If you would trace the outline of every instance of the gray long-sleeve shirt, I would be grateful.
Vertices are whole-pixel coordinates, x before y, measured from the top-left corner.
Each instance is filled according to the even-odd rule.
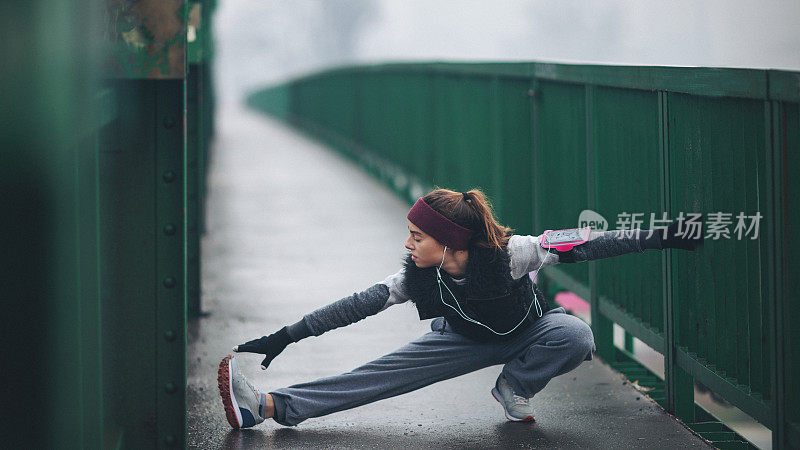
[[[564,252],[543,248],[540,244],[542,236],[513,235],[507,244],[510,257],[510,271],[513,279],[517,279],[543,267],[560,263],[574,263],[607,258],[634,252],[642,253],[647,249],[662,249],[661,239],[658,232],[647,230],[616,230],[612,231],[591,232],[586,242]],[[311,335],[318,336],[327,331],[353,323],[384,310],[393,305],[408,301],[409,297],[404,286],[404,269],[402,269],[363,291],[341,299],[307,314],[298,322],[286,328],[294,342]]]

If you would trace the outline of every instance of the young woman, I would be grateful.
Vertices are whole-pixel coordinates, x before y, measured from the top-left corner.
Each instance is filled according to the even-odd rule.
[[[219,388],[228,421],[233,428],[251,427],[270,418],[283,425],[294,426],[307,419],[367,404],[493,365],[504,364],[491,393],[502,406],[508,421],[534,421],[531,399],[554,377],[576,368],[582,361],[591,359],[594,348],[593,334],[589,326],[560,307],[552,309],[528,273],[547,265],[595,260],[650,249],[678,248],[692,250],[703,241],[702,235],[694,239],[678,236],[678,222],[673,222],[665,231],[651,232],[647,230],[591,232],[586,242],[561,252],[542,242],[542,236],[517,236],[494,219],[490,205],[482,192],[476,189],[461,193],[438,188],[418,200],[407,215],[409,235],[404,247],[409,250],[403,269],[361,292],[341,299],[304,316],[301,320],[272,334],[234,347],[233,351],[265,354],[263,369],[290,344],[360,320],[396,304],[413,301],[421,319],[433,319],[430,332],[393,352],[347,373],[263,393],[252,386],[240,372],[236,359],[229,355],[221,361],[218,374]]]

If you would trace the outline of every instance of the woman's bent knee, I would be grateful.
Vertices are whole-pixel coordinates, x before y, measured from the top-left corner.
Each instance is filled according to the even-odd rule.
[[[595,345],[593,333],[590,326],[578,318],[574,318],[573,325],[571,327],[570,346],[577,358],[584,359],[591,359],[590,355],[595,349]]]

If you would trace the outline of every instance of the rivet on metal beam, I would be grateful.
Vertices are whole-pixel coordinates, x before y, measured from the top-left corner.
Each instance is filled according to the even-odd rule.
[[[165,235],[171,236],[175,234],[176,230],[175,224],[169,223],[164,226],[163,231]]]
[[[164,387],[164,388],[166,392],[171,394],[176,392],[177,389],[174,383],[172,382],[167,382]]]
[[[176,286],[176,279],[173,277],[166,277],[163,281],[163,285],[167,288],[172,288]]]
[[[176,174],[172,171],[168,171],[163,174],[163,180],[168,183],[169,183],[173,182],[176,178]]]
[[[170,447],[174,447],[176,443],[176,439],[174,435],[167,435],[164,440],[165,444]]]
[[[167,330],[164,334],[165,341],[166,340],[170,342],[174,341],[176,339],[176,335],[174,331],[171,330]]]

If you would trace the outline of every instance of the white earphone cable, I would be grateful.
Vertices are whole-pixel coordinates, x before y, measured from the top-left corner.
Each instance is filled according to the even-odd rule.
[[[518,324],[509,331],[501,333],[494,330],[490,327],[466,315],[460,305],[456,297],[443,280],[440,271],[444,262],[447,246],[444,246],[443,255],[440,265],[436,268],[437,276],[437,282],[440,293],[440,298],[443,304],[451,308],[462,318],[467,321],[484,327],[493,333],[501,336],[509,334],[518,328],[527,318],[533,305],[535,304],[538,317],[542,317],[543,313],[535,289],[533,290],[534,300],[529,306],[525,315]],[[454,300],[457,308],[444,301],[442,287],[443,284]],[[548,251],[540,265],[536,270],[536,276],[543,266],[549,256],[549,251],[552,247],[548,245]]]

